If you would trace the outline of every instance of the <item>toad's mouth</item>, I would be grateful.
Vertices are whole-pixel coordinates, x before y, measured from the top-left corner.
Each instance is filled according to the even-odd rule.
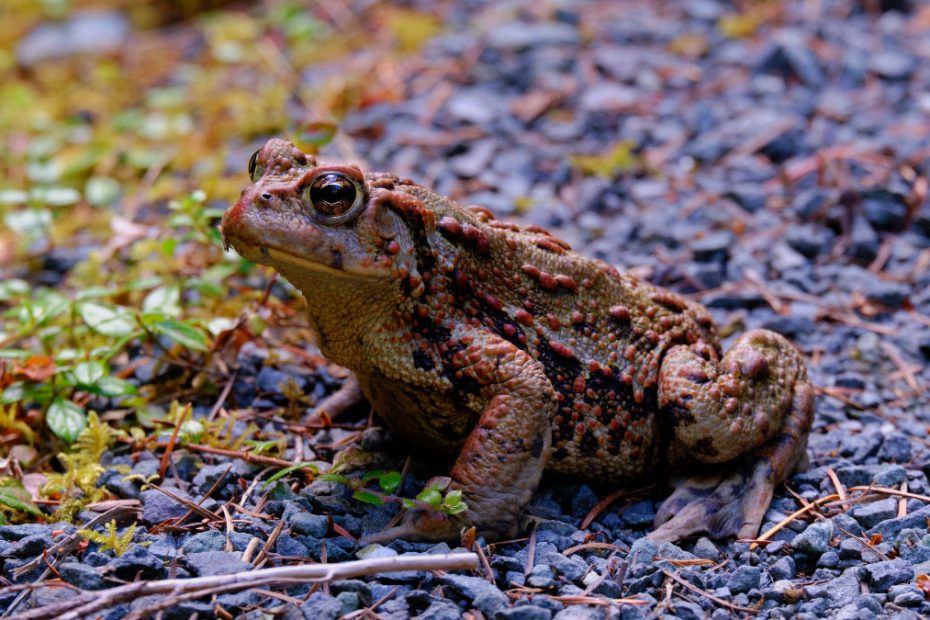
[[[232,246],[242,257],[257,263],[267,265],[279,270],[286,271],[291,268],[322,273],[330,276],[356,280],[360,278],[378,279],[377,275],[370,273],[361,273],[353,272],[310,259],[290,251],[266,245],[252,243],[234,235],[223,234],[223,239],[225,248]],[[333,256],[333,262],[341,265],[341,257]]]

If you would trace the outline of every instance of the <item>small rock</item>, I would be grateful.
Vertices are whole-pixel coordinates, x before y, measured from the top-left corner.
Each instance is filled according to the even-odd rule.
[[[63,580],[79,588],[86,590],[100,590],[111,586],[95,568],[79,562],[65,562],[57,566]]]
[[[799,34],[792,32],[782,32],[778,38],[777,43],[766,52],[757,66],[757,70],[763,73],[775,73],[796,78],[813,88],[818,88],[823,84],[824,76],[818,58]]]
[[[884,462],[892,461],[896,463],[905,463],[911,460],[912,452],[910,440],[904,433],[896,432],[887,436],[884,441],[878,455],[879,459]]]
[[[930,506],[926,506],[897,519],[886,519],[865,533],[870,537],[876,534],[881,534],[884,540],[894,540],[900,531],[906,528],[922,529],[927,530],[927,519],[930,519]]]
[[[306,620],[336,620],[342,616],[343,603],[334,597],[322,592],[317,592],[310,596],[308,600],[303,603],[300,608]]]
[[[894,518],[897,513],[897,500],[893,498],[888,498],[881,500],[854,506],[849,514],[861,524],[863,528],[871,528],[883,521]]]
[[[766,194],[755,184],[739,184],[734,187],[725,193],[724,197],[732,200],[747,212],[754,213],[764,209],[766,201]]]
[[[132,544],[124,554],[112,560],[107,566],[108,571],[117,578],[127,581],[158,579],[163,577],[165,572],[164,563],[157,557],[138,544]]]
[[[908,561],[900,559],[894,559],[865,565],[864,570],[874,591],[885,592],[893,585],[909,581],[914,578],[914,570]]]
[[[521,605],[497,611],[493,620],[550,620],[552,617],[552,611],[542,607],[534,605]]]
[[[730,575],[727,581],[727,587],[732,593],[736,594],[744,592],[748,592],[754,588],[758,588],[760,584],[762,571],[759,567],[746,565],[740,565]]]
[[[728,231],[713,231],[696,240],[691,243],[691,248],[695,261],[706,262],[723,260],[727,257],[734,242],[734,235]]]
[[[828,520],[826,521],[812,523],[803,532],[799,534],[792,540],[791,545],[795,550],[815,556],[823,554],[829,547],[829,543],[834,533],[834,527],[832,522]]]
[[[320,515],[303,512],[291,514],[288,520],[291,530],[294,534],[308,536],[315,538],[324,538],[328,532],[329,524],[329,518],[324,515]]]
[[[858,575],[858,568],[855,567],[845,570],[842,575],[829,581],[807,586],[803,589],[809,598],[825,598],[837,603],[846,603],[856,598],[860,592],[860,585]]]
[[[651,527],[654,521],[656,514],[652,500],[645,499],[634,503],[629,506],[622,512],[621,516],[624,522],[627,526],[635,529],[639,529],[645,527]]]
[[[889,595],[895,605],[906,607],[915,607],[919,606],[926,600],[923,592],[915,586],[908,584],[893,585],[889,590]]]
[[[140,497],[143,506],[142,521],[147,525],[155,525],[171,519],[180,518],[189,512],[187,507],[157,490],[149,490],[141,492]],[[190,495],[179,489],[171,489],[172,493],[180,497],[193,501]]]
[[[774,562],[769,568],[769,574],[774,581],[789,580],[795,576],[796,566],[794,559],[790,556],[783,556]]]
[[[912,75],[916,67],[916,63],[914,58],[902,52],[886,49],[871,55],[869,62],[869,69],[880,77],[887,80],[899,81],[908,80]]]
[[[716,562],[720,559],[720,551],[716,544],[706,537],[700,537],[692,549],[692,553],[697,557],[703,559],[707,559]]]
[[[817,562],[816,567],[832,569],[837,567],[839,563],[839,555],[837,551],[828,550],[820,556]]]
[[[495,586],[483,579],[475,577],[451,574],[441,576],[441,582],[450,587],[460,595],[469,600],[474,601],[479,610],[487,616],[492,617],[497,610],[507,606],[507,597]]]
[[[1,556],[5,558],[17,558],[30,559],[42,554],[45,550],[51,547],[54,543],[51,537],[45,533],[26,536],[22,538],[3,550]]]
[[[554,573],[551,567],[547,564],[536,564],[527,576],[526,583],[532,587],[546,589],[553,587],[556,583]]]
[[[540,46],[569,46],[577,44],[581,38],[577,28],[563,23],[541,23],[533,24],[521,22],[510,22],[495,27],[487,34],[487,40],[490,47],[505,50],[518,50]]]
[[[242,560],[240,554],[222,551],[207,551],[185,555],[184,559],[188,567],[197,576],[213,576],[230,574],[247,571],[251,568],[250,564]]]

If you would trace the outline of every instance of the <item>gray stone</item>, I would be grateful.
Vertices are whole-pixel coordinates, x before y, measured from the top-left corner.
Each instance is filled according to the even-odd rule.
[[[697,557],[703,559],[707,559],[716,562],[720,559],[720,551],[716,544],[714,544],[708,537],[700,537],[692,549],[692,553]]]
[[[858,573],[858,568],[854,567],[846,570],[838,577],[826,582],[807,586],[803,589],[809,598],[825,598],[835,603],[845,603],[854,599],[860,594],[860,589]]]
[[[832,522],[828,520],[811,523],[803,532],[799,534],[792,540],[791,545],[796,550],[811,555],[818,556],[825,552],[829,547],[829,543],[834,534],[834,527]]]
[[[154,489],[141,492],[140,497],[143,506],[142,521],[147,525],[156,525],[170,519],[177,519],[188,513],[188,508],[160,491]],[[171,488],[170,491],[175,495],[193,501],[190,495],[179,489]]]
[[[577,28],[567,24],[545,22],[533,24],[521,22],[510,22],[494,27],[487,35],[487,40],[490,47],[507,50],[517,50],[545,45],[560,46],[577,44],[581,39]]]
[[[930,506],[926,506],[903,517],[885,520],[868,530],[867,535],[870,538],[876,534],[880,534],[884,540],[894,540],[898,533],[903,529],[910,528],[921,531],[927,531],[927,520],[930,519]]]
[[[4,549],[0,557],[9,558],[31,558],[40,555],[54,544],[53,539],[47,534],[41,533],[27,536],[17,541],[8,547]]]
[[[754,588],[758,588],[760,584],[762,571],[759,567],[744,565],[740,565],[730,575],[727,581],[727,587],[732,593],[736,594],[744,592],[748,592]]]
[[[138,544],[132,544],[124,554],[112,560],[107,566],[108,571],[114,576],[125,581],[130,581],[162,578],[165,572],[164,565],[161,559],[149,552]]]
[[[302,604],[300,608],[306,620],[337,620],[342,614],[342,602],[334,597],[322,592],[317,592],[310,596],[308,600]]]
[[[794,559],[790,556],[784,556],[775,561],[769,568],[769,574],[774,581],[785,580],[791,579],[795,576],[796,566]]]
[[[526,583],[531,587],[547,589],[552,587],[556,584],[554,572],[551,566],[547,564],[536,564],[527,576]]]
[[[109,587],[109,585],[99,571],[92,567],[78,562],[65,562],[57,566],[63,580],[79,588],[86,590],[97,590]]]
[[[291,530],[294,534],[310,536],[314,538],[322,538],[326,536],[328,529],[329,518],[324,515],[320,515],[303,512],[292,514],[289,518],[289,523]]]
[[[548,609],[535,605],[521,605],[497,611],[493,620],[550,620],[553,612]]]
[[[914,570],[910,563],[901,559],[894,559],[866,565],[864,569],[873,590],[880,592],[885,592],[893,585],[909,581],[915,577]]]
[[[241,559],[240,554],[221,551],[206,551],[202,552],[187,554],[184,559],[189,569],[198,576],[211,576],[231,574],[250,570],[251,565]]]
[[[599,607],[579,605],[571,605],[560,611],[553,616],[553,620],[604,620],[606,613],[603,607]]]
[[[854,506],[849,514],[854,518],[865,528],[871,528],[883,521],[893,518],[897,513],[897,500],[893,498],[887,498],[881,500]]]
[[[838,552],[832,550],[828,550],[820,556],[816,565],[817,567],[828,568],[832,569],[837,567],[839,563],[839,556]]]
[[[507,606],[507,597],[494,585],[483,579],[475,577],[451,574],[441,576],[441,582],[450,587],[461,596],[473,601],[480,611],[487,616],[492,616],[499,609]]]
[[[458,620],[463,616],[457,605],[447,600],[435,600],[420,614],[415,617],[419,620]]]

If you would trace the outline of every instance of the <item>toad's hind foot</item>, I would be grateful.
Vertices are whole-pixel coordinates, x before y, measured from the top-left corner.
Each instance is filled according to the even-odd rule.
[[[752,462],[742,464],[738,471],[728,476],[713,474],[675,481],[676,487],[674,492],[662,505],[655,519],[657,527],[648,537],[657,541],[673,541],[706,531],[712,538],[724,538],[735,535],[740,538],[751,538],[756,535],[771,499],[775,484],[771,465],[765,459],[753,459]]]
[[[715,538],[734,536],[743,539],[751,539],[757,535],[775,488],[794,470],[806,466],[806,438],[813,412],[813,388],[805,381],[796,385],[786,422],[780,432],[758,451],[731,463],[719,466],[719,473],[698,476],[676,482],[676,490],[662,505],[655,519],[657,529],[648,536],[655,541],[673,541],[705,531]]]

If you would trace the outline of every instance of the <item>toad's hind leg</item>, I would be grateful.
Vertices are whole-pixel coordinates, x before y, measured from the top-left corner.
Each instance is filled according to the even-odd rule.
[[[705,531],[718,538],[735,535],[745,539],[756,536],[776,485],[781,483],[794,469],[806,462],[806,442],[813,415],[813,394],[801,356],[787,340],[771,331],[755,330],[744,334],[718,364],[711,349],[701,345],[673,347],[663,362],[660,377],[659,401],[673,429],[672,452],[681,460],[716,466],[714,473],[680,481],[671,497],[664,502],[656,518],[657,529],[649,536],[655,540],[674,540]]]

